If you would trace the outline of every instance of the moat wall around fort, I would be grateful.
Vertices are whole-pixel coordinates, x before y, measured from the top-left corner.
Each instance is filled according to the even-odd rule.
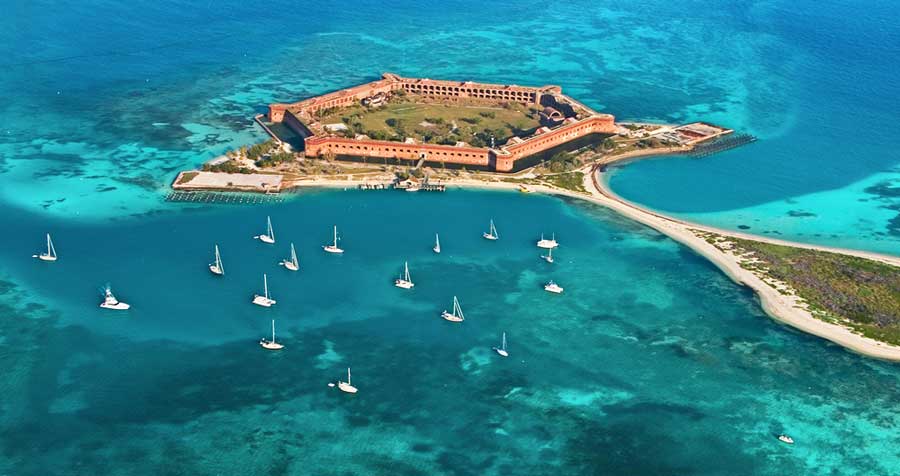
[[[540,161],[545,152],[558,150],[570,142],[576,143],[569,150],[582,146],[592,140],[617,133],[613,115],[598,113],[564,95],[558,86],[531,87],[409,78],[386,73],[381,80],[345,89],[291,104],[273,104],[269,106],[269,120],[273,123],[280,123],[303,139],[306,155],[315,157],[330,155],[340,158],[359,157],[377,159],[392,159],[413,162],[423,161],[428,164],[505,172],[519,170]],[[445,145],[352,138],[314,131],[321,129],[308,126],[315,121],[315,114],[318,110],[351,106],[397,90],[427,100],[462,100],[492,103],[514,102],[565,111],[565,118],[552,127],[543,127],[526,137],[512,137],[506,144],[496,147],[476,147],[468,145]]]

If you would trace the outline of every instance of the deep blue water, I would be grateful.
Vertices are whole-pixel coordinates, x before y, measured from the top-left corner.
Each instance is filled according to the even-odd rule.
[[[673,241],[602,209],[554,198],[454,191],[436,195],[380,192],[307,192],[278,205],[200,207],[166,204],[161,198],[177,171],[264,136],[249,120],[269,102],[291,100],[376,78],[381,72],[523,84],[555,83],[592,106],[626,119],[678,122],[703,119],[761,136],[753,146],[699,161],[672,159],[634,163],[613,174],[613,188],[632,200],[709,223],[804,240],[897,253],[892,227],[899,205],[893,185],[899,158],[891,149],[897,98],[897,22],[892,3],[732,2],[643,2],[633,5],[457,2],[211,3],[93,1],[80,4],[13,2],[0,17],[0,109],[5,120],[0,130],[0,281],[0,474],[635,474],[898,474],[898,370],[777,325],[763,314],[752,294]],[[108,282],[133,309],[120,315],[98,310],[99,288]],[[541,232],[555,232],[562,244],[553,267],[541,261],[533,242]],[[350,364],[361,393],[349,398],[326,387]],[[286,351],[266,354],[255,344],[275,318]],[[277,306],[267,311],[248,303],[266,272]],[[47,266],[30,258],[52,231],[61,261]],[[325,256],[320,249],[336,223],[344,234],[345,257]],[[457,294],[469,319],[456,327],[437,317]],[[218,280],[206,271],[214,242],[220,246],[228,275]],[[250,238],[264,229],[266,214],[273,218],[279,243],[269,248]],[[390,285],[407,259],[417,288],[406,293]],[[302,270],[294,275],[276,266],[295,242]],[[502,360],[489,351],[507,331],[512,357]],[[493,216],[503,238],[490,244],[479,237]],[[552,277],[567,289],[563,296],[548,295],[539,286]],[[445,254],[430,254],[431,239],[439,230]],[[773,438],[786,430],[799,444],[787,448]]]

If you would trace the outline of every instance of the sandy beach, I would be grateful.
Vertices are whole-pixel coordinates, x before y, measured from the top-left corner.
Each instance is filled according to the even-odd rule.
[[[584,186],[588,193],[583,193],[542,185],[527,185],[533,192],[577,198],[604,206],[660,232],[695,251],[709,260],[736,283],[748,286],[758,295],[764,311],[775,320],[807,333],[820,337],[865,356],[892,361],[900,361],[900,348],[865,337],[846,327],[823,321],[813,316],[796,296],[783,294],[756,275],[742,267],[739,258],[720,250],[698,235],[696,231],[781,245],[845,254],[879,261],[900,267],[900,258],[892,256],[862,251],[827,247],[793,242],[715,228],[683,221],[657,213],[626,201],[615,194],[594,174],[595,166],[589,166],[581,170],[585,173]],[[469,179],[454,179],[446,183],[449,188],[518,190],[519,185],[515,183]],[[291,185],[302,187],[322,187],[343,188],[354,187],[365,180],[314,179],[292,182]]]

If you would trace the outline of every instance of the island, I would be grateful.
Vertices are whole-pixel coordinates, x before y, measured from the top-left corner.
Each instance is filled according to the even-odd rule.
[[[258,192],[273,196],[289,189],[308,186],[416,191],[445,191],[448,187],[497,188],[568,196],[600,204],[655,229],[706,257],[733,280],[754,290],[767,314],[780,322],[871,357],[900,362],[900,257],[791,242],[709,227],[663,215],[622,199],[606,186],[605,175],[608,166],[644,157],[678,154],[699,157],[755,141],[754,137],[705,122],[678,125],[618,122],[613,115],[599,113],[563,93],[559,86],[534,87],[413,78],[385,72],[379,80],[296,102],[269,104],[268,115],[256,115],[253,120],[271,137],[267,142],[246,145],[204,164],[201,170],[181,171],[172,184],[174,200],[195,201],[195,192]]]

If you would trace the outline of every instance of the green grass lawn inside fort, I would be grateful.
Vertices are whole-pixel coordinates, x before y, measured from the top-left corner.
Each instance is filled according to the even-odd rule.
[[[376,140],[404,141],[408,136],[419,142],[454,146],[459,141],[478,147],[491,146],[492,136],[496,145],[501,145],[514,136],[527,136],[540,126],[537,107],[511,102],[496,106],[464,102],[451,104],[427,103],[425,99],[410,95],[394,97],[384,105],[373,108],[357,105],[351,107],[323,110],[317,119],[322,125],[342,124],[348,128],[337,133],[350,137],[362,134]]]

